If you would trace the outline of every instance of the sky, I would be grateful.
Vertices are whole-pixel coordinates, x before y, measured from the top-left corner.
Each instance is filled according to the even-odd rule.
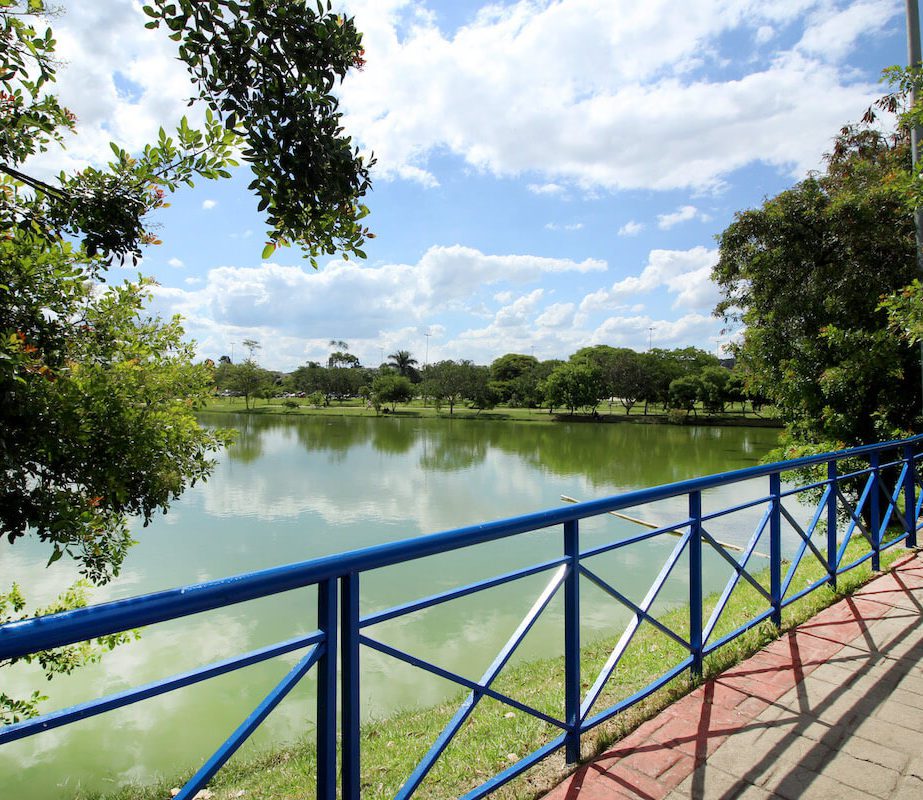
[[[151,311],[166,317],[179,312],[201,358],[244,357],[243,339],[259,340],[258,361],[267,368],[290,371],[309,360],[326,362],[330,340],[344,340],[365,366],[376,366],[397,350],[409,350],[420,363],[462,358],[485,364],[508,351],[563,359],[581,347],[598,344],[636,348],[697,346],[719,354],[740,331],[725,331],[712,311],[720,295],[708,275],[717,258],[716,238],[741,210],[754,207],[821,167],[840,127],[857,120],[886,87],[879,82],[882,68],[906,60],[904,4],[897,0],[529,0],[486,3],[473,0],[350,0],[335,5],[354,17],[364,36],[367,66],[349,75],[339,91],[346,130],[361,149],[376,156],[367,222],[377,237],[366,242],[366,261],[322,260],[315,271],[296,248],[278,249],[267,262],[260,259],[267,235],[244,166],[231,179],[180,190],[154,220],[162,245],[147,248],[142,263],[114,280],[142,273],[157,279]],[[146,31],[139,3],[126,0],[64,1],[64,15],[52,20],[62,61],[57,93],[78,118],[78,134],[31,166],[39,174],[108,161],[110,140],[135,152],[186,113],[191,87],[174,45],[162,31]]]

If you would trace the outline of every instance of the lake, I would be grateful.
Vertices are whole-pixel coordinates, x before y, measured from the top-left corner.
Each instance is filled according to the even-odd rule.
[[[756,464],[777,443],[776,429],[623,424],[522,424],[471,420],[210,415],[201,417],[204,424],[239,428],[238,442],[220,456],[212,479],[189,490],[166,515],[141,529],[118,579],[94,593],[96,603],[558,506],[564,494],[583,500]],[[4,796],[27,799],[67,796],[79,789],[105,789],[198,765],[227,736],[297,658],[293,655],[0,748],[0,782]],[[149,628],[138,642],[117,649],[97,664],[48,684],[27,666],[4,674],[4,692],[27,695],[37,686],[52,696],[48,710],[140,684],[315,628],[314,590],[303,590]],[[548,579],[538,576],[374,628],[375,637],[474,678],[488,665]],[[363,613],[558,555],[561,547],[559,528],[376,572],[363,578]],[[397,708],[430,704],[456,691],[441,681],[364,650],[362,694],[366,718],[386,715]],[[48,552],[36,543],[24,541],[0,550],[3,581],[18,580],[32,604],[46,603],[75,575],[63,560],[46,570]],[[676,540],[651,542],[604,558],[608,576],[635,601],[644,593]],[[314,685],[307,681],[280,706],[254,737],[253,747],[265,747],[311,729]],[[584,590],[583,638],[612,634],[628,619],[628,612],[597,592]],[[560,654],[560,608],[553,604],[522,646],[518,659]],[[608,516],[581,524],[583,546],[638,531],[632,524]],[[756,523],[751,512],[709,527],[719,539],[744,544]],[[743,484],[707,493],[705,510],[753,497],[766,487]],[[658,525],[686,516],[683,498],[643,510]],[[666,587],[656,611],[684,601],[688,588],[680,573]],[[707,566],[709,588],[722,585],[728,573],[715,559]]]

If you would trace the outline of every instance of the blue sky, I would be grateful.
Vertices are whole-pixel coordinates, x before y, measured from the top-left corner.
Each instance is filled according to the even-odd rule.
[[[310,359],[326,360],[329,339],[345,340],[367,366],[397,349],[409,349],[418,359],[469,358],[483,364],[506,352],[532,353],[540,359],[564,357],[585,345],[602,343],[636,348],[696,345],[717,352],[729,338],[711,312],[718,295],[708,276],[716,258],[715,239],[739,210],[754,206],[817,168],[841,125],[856,120],[881,91],[880,69],[905,60],[904,4],[896,0],[647,0],[529,0],[489,3],[454,0],[353,0],[342,4],[364,32],[367,66],[340,89],[346,128],[362,148],[376,153],[367,262],[333,260],[314,271],[296,250],[279,250],[267,264],[260,258],[266,234],[243,169],[234,179],[180,191],[156,220],[162,245],[147,250],[140,270],[160,282],[151,308],[162,315],[181,313],[202,357],[241,356],[245,337],[261,341],[260,362],[287,371]],[[53,22],[65,63],[57,85],[63,100],[78,114],[80,135],[34,167],[46,172],[107,159],[109,139],[136,150],[187,112],[188,82],[164,34],[144,30],[139,2],[97,0],[92,4],[65,3],[65,14]]]

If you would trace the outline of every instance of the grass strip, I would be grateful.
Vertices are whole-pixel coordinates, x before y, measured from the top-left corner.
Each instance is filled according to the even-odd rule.
[[[702,413],[672,420],[664,409],[658,407],[647,414],[637,408],[627,415],[617,406],[608,411],[606,405],[601,406],[598,415],[585,414],[551,413],[545,408],[497,407],[487,410],[472,409],[459,404],[451,415],[447,406],[437,408],[431,404],[425,406],[418,400],[398,406],[396,410],[378,414],[361,400],[348,400],[325,406],[315,406],[301,399],[282,400],[278,399],[252,401],[251,407],[247,409],[242,398],[216,396],[200,412],[235,413],[258,416],[266,415],[411,419],[479,420],[541,423],[548,424],[562,421],[589,423],[678,424],[735,427],[782,427],[782,422],[767,411],[760,415],[749,412],[729,412],[722,414]]]
[[[431,800],[453,800],[478,785],[560,733],[558,728],[489,698],[484,698],[433,768],[415,796]],[[781,630],[765,621],[705,658],[702,680],[685,673],[651,695],[582,737],[582,760],[594,757],[701,683],[756,653],[770,641],[851,593],[874,576],[868,561],[839,578],[836,592],[825,585],[784,609]],[[363,800],[392,798],[464,698],[463,693],[433,707],[403,710],[363,726],[361,736]],[[262,753],[237,756],[217,775],[207,791],[213,800],[281,800],[314,798],[315,755],[313,738],[306,739]],[[594,708],[599,711],[640,690],[686,656],[686,650],[647,622],[642,624]],[[493,688],[548,714],[563,718],[564,696],[564,666],[562,657],[509,665],[498,678]],[[574,768],[566,765],[561,750],[491,795],[498,800],[534,800],[553,788]],[[715,641],[764,611],[766,602],[754,588],[742,580],[733,592],[711,639]],[[144,786],[127,785],[113,793],[79,793],[78,800],[164,800],[193,773]],[[585,643],[581,652],[585,692],[614,647],[618,636]],[[789,590],[789,596],[826,575],[823,567],[807,554]],[[667,627],[688,640],[688,607],[679,606],[657,617]],[[865,541],[852,541],[842,563],[850,563],[869,549]],[[908,551],[896,546],[882,554],[882,571]],[[703,603],[706,620],[718,598],[715,593]],[[768,571],[754,577],[768,589]]]

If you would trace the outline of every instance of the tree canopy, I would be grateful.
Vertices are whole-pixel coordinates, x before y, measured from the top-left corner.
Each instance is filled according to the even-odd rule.
[[[909,174],[910,158],[906,136],[887,135],[867,127],[846,127],[838,137],[823,172],[811,176],[757,208],[738,213],[720,238],[720,257],[712,275],[725,295],[715,311],[729,323],[744,323],[744,339],[737,352],[752,390],[775,403],[794,441],[806,446],[830,447],[893,438],[914,428],[919,410],[919,361],[906,342],[889,332],[887,314],[880,304],[882,296],[897,292],[914,280],[916,269],[913,217],[903,197],[895,190],[894,176]]]

